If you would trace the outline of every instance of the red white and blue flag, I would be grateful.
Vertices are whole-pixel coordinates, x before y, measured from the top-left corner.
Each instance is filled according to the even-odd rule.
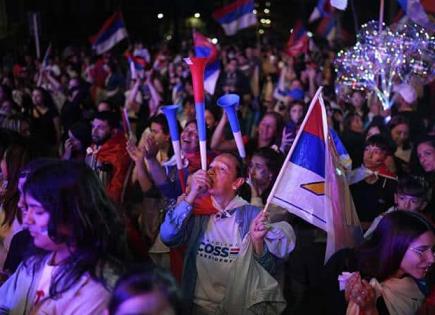
[[[331,16],[326,16],[322,18],[317,27],[315,31],[316,35],[326,39],[331,40],[333,39],[336,31],[336,21],[334,15],[329,15]]]
[[[97,54],[101,54],[109,50],[125,38],[129,36],[128,35],[121,12],[117,11],[109,18],[105,21],[102,27],[98,33],[90,38],[91,43],[93,48]]]
[[[209,94],[213,95],[215,91],[216,84],[219,76],[221,67],[219,57],[219,52],[215,44],[213,44],[211,40],[197,31],[193,31],[193,36],[195,55],[197,57],[203,57],[207,58],[207,64],[205,69],[204,78],[204,88]]]
[[[435,29],[434,17],[435,13],[435,0],[398,0],[399,4],[401,8],[409,18],[414,22],[424,27],[433,32]]]
[[[269,196],[268,203],[277,205],[300,217],[306,221],[327,232],[328,236],[327,249],[325,256],[325,261],[335,252],[341,248],[353,246],[362,239],[362,232],[347,182],[344,168],[340,162],[340,157],[333,139],[328,129],[326,112],[321,95],[321,87],[313,99],[307,114],[296,137],[295,141],[288,155]]]
[[[286,52],[289,56],[294,57],[304,53],[308,52],[309,44],[309,39],[306,28],[300,20],[296,22],[296,23],[291,33],[288,41],[286,47]]]
[[[319,19],[322,19],[318,23],[315,32],[319,37],[326,38],[331,41],[336,31],[336,20],[334,16],[334,9],[331,5],[330,0],[319,0],[317,4],[309,18],[309,22],[311,23]]]
[[[147,63],[144,58],[143,58],[139,56],[135,56],[129,52],[126,52],[124,55],[125,57],[128,61],[130,69],[131,76],[132,80],[137,78],[137,74],[139,73],[139,76],[143,76]]]
[[[318,0],[318,2],[316,6],[311,14],[309,18],[310,23],[315,21],[320,18],[329,17],[332,13],[333,9],[329,0]]]
[[[251,26],[256,25],[257,21],[256,15],[254,13],[254,0],[238,0],[224,7],[218,9],[214,11],[212,15],[215,20],[222,26],[224,30],[226,35],[230,36],[236,34],[240,30]]]

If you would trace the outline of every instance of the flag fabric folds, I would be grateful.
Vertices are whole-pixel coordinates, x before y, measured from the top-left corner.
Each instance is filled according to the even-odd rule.
[[[434,17],[435,11],[435,2],[432,0],[397,0],[401,8],[409,18],[414,22],[424,27],[433,32],[435,29]]]
[[[311,14],[309,18],[310,23],[315,21],[321,18],[327,17],[331,15],[333,9],[329,0],[318,0],[318,2],[316,6]]]
[[[138,72],[140,77],[142,76],[144,71],[147,64],[146,60],[142,57],[131,54],[132,53],[128,51],[124,53],[124,57],[127,59],[129,64],[131,77],[131,78],[136,80]]]
[[[333,15],[329,15],[322,18],[317,26],[315,30],[316,35],[320,37],[325,38],[329,41],[333,40],[335,36],[336,30],[336,21],[334,16]]]
[[[300,20],[296,22],[296,23],[291,33],[288,41],[286,45],[286,52],[289,56],[294,57],[304,53],[308,52],[309,44],[309,38],[306,29]]]
[[[336,251],[342,248],[353,246],[362,238],[362,232],[347,182],[345,170],[340,160],[342,152],[338,153],[334,140],[327,126],[327,119],[325,107],[322,100],[320,87],[313,99],[307,114],[268,198],[268,204],[273,204],[284,208],[308,222],[327,232],[328,236],[327,251],[325,255],[325,261]]]
[[[309,18],[309,22],[312,23],[320,19],[317,26],[315,30],[316,35],[323,38],[327,38],[328,40],[332,40],[335,34],[336,30],[336,21],[334,15],[334,9],[331,5],[330,0],[319,0],[316,6],[311,14]]]
[[[197,31],[193,31],[194,48],[196,57],[203,57],[207,58],[207,64],[205,69],[204,78],[204,88],[209,94],[213,95],[215,91],[216,84],[219,77],[220,71],[220,67],[219,53],[217,48],[215,44],[213,44],[211,40]]]
[[[99,32],[90,38],[91,43],[93,48],[97,54],[101,54],[109,50],[113,47],[118,43],[128,36],[128,35],[121,12],[117,11],[110,17],[105,21],[102,27]]]
[[[331,137],[334,142],[335,147],[338,155],[339,157],[340,163],[343,167],[348,172],[352,170],[352,161],[349,154],[346,149],[344,145],[338,135],[334,130],[334,129],[330,128],[329,131]]]
[[[345,10],[347,8],[348,2],[347,0],[330,0],[331,6],[340,10]]]
[[[48,66],[48,61],[50,57],[52,49],[52,47],[51,43],[50,43],[47,48],[45,53],[44,56],[42,63],[42,67],[45,68]]]
[[[254,0],[238,0],[214,11],[212,15],[215,20],[222,26],[224,30],[226,35],[230,36],[236,34],[240,30],[257,24],[257,20],[256,16],[253,12],[254,8]]]

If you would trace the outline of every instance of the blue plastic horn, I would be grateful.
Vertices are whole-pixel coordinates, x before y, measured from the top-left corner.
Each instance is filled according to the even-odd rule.
[[[168,124],[172,145],[174,151],[174,155],[176,159],[176,161],[180,182],[183,192],[185,191],[185,185],[184,187],[185,182],[184,178],[182,158],[181,155],[180,136],[178,128],[177,117],[177,113],[180,105],[167,105],[165,106],[161,106],[162,111],[166,117]]]
[[[179,105],[167,105],[165,106],[161,106],[161,109],[164,114],[165,115],[168,122],[169,130],[172,142],[173,141],[179,141],[179,133],[177,121],[177,114],[179,107]]]
[[[180,105],[169,105],[165,106],[162,106],[161,109],[165,116],[167,120],[173,148],[176,159],[177,165],[177,169],[182,169],[183,167],[181,156],[180,137],[177,121],[177,112]]]
[[[225,111],[227,115],[233,134],[238,150],[239,154],[241,158],[246,158],[246,154],[241,132],[240,127],[239,121],[237,115],[236,107],[238,106],[240,99],[239,95],[235,94],[227,94],[220,97],[217,101],[218,106],[222,107]]]

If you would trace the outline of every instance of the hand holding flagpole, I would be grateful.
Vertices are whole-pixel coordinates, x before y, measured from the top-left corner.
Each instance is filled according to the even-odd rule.
[[[322,87],[319,87],[314,97],[313,97],[307,112],[299,130],[291,147],[289,152],[288,153],[284,162],[283,165],[285,165],[290,162],[289,161],[294,151],[296,143],[297,144],[302,133],[303,127],[306,123],[313,109],[314,105],[322,91]],[[280,171],[269,195],[265,206],[263,210],[265,212],[267,212],[279,183],[279,182],[281,178],[284,174],[287,168],[283,167],[282,167]]]

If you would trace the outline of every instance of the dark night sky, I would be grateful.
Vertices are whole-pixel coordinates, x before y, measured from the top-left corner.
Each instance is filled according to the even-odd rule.
[[[98,31],[104,20],[117,8],[121,8],[131,38],[139,38],[149,45],[162,39],[166,34],[175,33],[181,34],[190,32],[184,21],[196,12],[201,12],[201,20],[205,22],[201,30],[208,34],[222,38],[222,31],[217,23],[211,20],[211,12],[217,7],[232,1],[229,0],[99,0],[5,0],[8,23],[8,35],[0,41],[2,47],[15,46],[26,42],[30,43],[27,19],[27,12],[33,10],[39,11],[41,15],[42,32],[41,37],[42,44],[52,41],[58,46],[63,46],[71,43],[76,44],[86,44],[87,38]],[[300,17],[308,18],[317,0],[269,0],[271,4],[271,13],[270,17],[273,21],[271,30],[276,36],[285,38],[293,22]],[[354,1],[359,25],[368,20],[378,17],[378,10],[379,0]],[[350,32],[354,32],[354,26],[350,5],[342,19],[344,27]],[[386,16],[387,22],[397,11],[396,0],[386,0]],[[165,16],[164,20],[158,20],[156,16],[157,12],[163,12]],[[266,0],[257,0],[256,2],[260,7],[264,8]]]

